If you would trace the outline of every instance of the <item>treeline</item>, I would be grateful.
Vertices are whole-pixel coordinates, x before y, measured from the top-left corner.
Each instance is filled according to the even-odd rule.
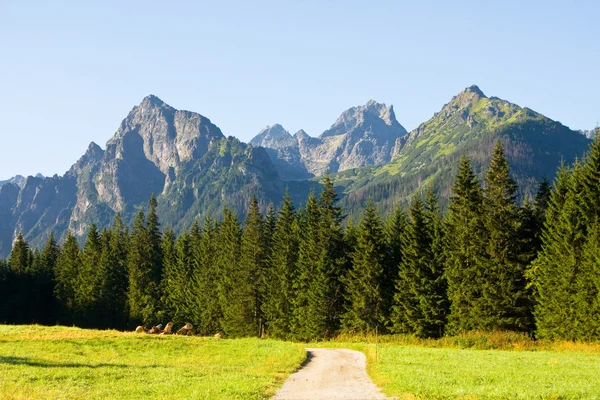
[[[562,166],[553,189],[547,181],[540,182],[535,198],[517,205],[517,186],[512,179],[502,146],[497,144],[483,184],[478,181],[466,156],[461,159],[447,212],[442,216],[434,190],[414,196],[408,211],[398,208],[383,221],[371,201],[356,225],[351,219],[343,226],[344,212],[337,204],[337,194],[329,177],[323,180],[324,190],[317,197],[313,192],[302,209],[296,209],[287,194],[279,210],[270,207],[263,216],[255,198],[243,223],[227,208],[219,219],[209,218],[177,237],[169,230],[161,231],[154,197],[149,202],[148,216],[140,211],[130,231],[117,216],[113,226],[101,232],[92,224],[82,249],[71,233],[61,247],[50,237],[43,251],[31,250],[20,234],[9,258],[0,265],[0,288],[3,294],[0,321],[19,323],[73,324],[85,327],[129,329],[141,323],[147,326],[172,321],[180,325],[190,321],[201,334],[223,331],[228,337],[259,336],[305,340],[325,338],[340,332],[408,333],[423,337],[437,337],[472,330],[507,330],[527,332],[538,337],[589,340],[600,339],[600,138],[592,144],[588,157],[569,168]]]

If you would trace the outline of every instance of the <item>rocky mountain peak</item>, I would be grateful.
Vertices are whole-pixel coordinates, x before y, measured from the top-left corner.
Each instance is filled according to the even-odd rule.
[[[343,112],[330,129],[321,134],[320,138],[339,135],[347,133],[361,127],[367,129],[375,126],[384,124],[394,128],[400,134],[405,134],[406,130],[400,124],[397,120],[392,106],[387,106],[383,103],[379,103],[374,100],[369,100],[365,105],[353,107]]]
[[[465,89],[464,92],[467,93],[471,93],[478,96],[482,98],[486,98],[486,96],[477,85],[471,85],[471,86]]]
[[[301,140],[306,139],[311,137],[302,129],[298,130],[293,136],[299,140]]]
[[[260,146],[268,148],[279,148],[297,145],[297,142],[292,135],[279,124],[274,124],[274,125],[266,127],[255,136],[249,143],[255,147]]]
[[[143,99],[140,105],[148,107],[149,106],[161,107],[162,106],[167,104],[158,97],[152,94],[150,94]]]

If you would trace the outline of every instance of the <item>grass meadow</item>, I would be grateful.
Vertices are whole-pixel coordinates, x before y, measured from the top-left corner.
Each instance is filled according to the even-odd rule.
[[[382,336],[376,341],[375,336],[339,336],[336,341],[322,343],[328,347],[343,347],[362,351],[367,355],[369,375],[383,390],[387,395],[404,399],[600,399],[600,344],[581,344],[570,342],[533,341],[524,335],[512,333],[494,333],[490,334],[473,332],[468,334],[436,340],[415,338],[410,336]]]
[[[174,399],[268,399],[283,382],[305,359],[304,346],[273,340],[249,339],[221,340],[213,338],[150,335],[60,327],[22,326],[0,325],[0,399],[134,399],[151,398]]]
[[[16,326],[0,325],[0,399],[135,399],[155,397],[166,399],[268,399],[290,374],[304,362],[306,344],[263,339],[220,339],[196,337],[160,336],[62,327]],[[342,336],[327,342],[309,343],[311,347],[342,347],[362,351],[367,355],[369,376],[390,396],[408,399],[600,399],[600,344],[534,341],[525,336],[512,333],[472,333],[438,340],[418,339],[408,336]]]

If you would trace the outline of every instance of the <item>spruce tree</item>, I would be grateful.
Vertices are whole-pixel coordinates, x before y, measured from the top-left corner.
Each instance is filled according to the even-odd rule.
[[[320,238],[321,219],[318,201],[313,192],[310,192],[300,223],[300,235],[297,271],[292,287],[295,294],[292,301],[292,320],[290,328],[293,337],[299,340],[310,340],[324,337],[327,333],[327,312],[322,293],[325,291],[316,285],[328,285],[324,281],[327,277],[323,275],[319,269],[319,264],[323,255],[323,244]]]
[[[314,307],[324,306],[326,311],[325,327],[325,336],[331,335],[339,329],[341,316],[345,309],[345,301],[344,289],[340,278],[346,273],[345,269],[349,264],[345,253],[344,234],[342,224],[344,218],[341,208],[337,205],[338,195],[328,174],[322,181],[324,188],[319,197],[320,221],[320,232],[319,237],[323,247],[318,265],[317,284],[316,290],[321,291],[315,299]]]
[[[223,220],[220,224],[219,229],[217,252],[219,273],[219,279],[218,290],[221,313],[220,325],[226,335],[235,337],[256,335],[254,323],[253,306],[253,297],[252,282],[247,281],[251,278],[247,274],[247,270],[242,269],[240,265],[240,249],[241,231],[237,217],[233,212],[226,208],[223,212]]]
[[[200,333],[207,334],[213,334],[221,330],[220,322],[222,318],[222,314],[219,299],[219,288],[221,276],[217,265],[219,246],[217,241],[219,237],[217,224],[212,220],[210,216],[207,216],[203,225],[202,232],[193,228],[191,231],[191,236],[194,258],[194,267],[191,281],[192,287],[192,293],[190,296],[193,319]]]
[[[51,232],[41,253],[38,265],[33,273],[34,274],[35,288],[32,288],[35,299],[35,312],[37,316],[36,321],[47,324],[56,322],[55,315],[56,310],[55,307],[56,303],[54,297],[55,275],[57,260],[60,254],[60,248],[56,242],[53,233]]]
[[[159,314],[159,320],[171,321],[178,325],[182,325],[182,320],[175,318],[177,309],[181,304],[182,294],[180,288],[181,283],[178,274],[178,261],[177,252],[175,247],[176,239],[174,234],[171,230],[167,229],[163,235],[162,251],[163,257],[163,278],[160,287],[162,308]]]
[[[292,314],[292,301],[294,294],[292,285],[296,275],[296,265],[298,258],[298,239],[299,231],[294,208],[290,195],[285,194],[283,205],[279,212],[272,238],[268,272],[265,278],[266,297],[262,307],[267,323],[267,331],[270,336],[277,338],[286,338],[290,330]]]
[[[342,317],[342,323],[343,329],[349,332],[371,332],[378,328],[381,332],[385,326],[386,318],[386,313],[383,295],[383,287],[385,252],[385,242],[382,223],[372,201],[370,201],[360,222],[355,250],[352,254],[352,266],[344,280],[347,303],[347,308]]]
[[[402,248],[408,226],[408,219],[407,215],[403,209],[397,206],[391,215],[387,218],[384,229],[386,245],[386,255],[384,265],[383,292],[383,297],[385,305],[386,314],[389,318],[393,304],[393,300],[396,289],[396,281],[398,278],[399,269],[402,259]]]
[[[19,274],[26,274],[29,270],[31,266],[32,262],[32,253],[30,248],[28,244],[24,238],[22,232],[19,233],[14,243],[9,257],[9,262],[10,268],[14,271]]]
[[[160,295],[158,289],[157,280],[155,280],[155,273],[157,269],[157,263],[163,260],[157,261],[155,256],[160,255],[161,251],[154,248],[157,237],[156,230],[157,226],[155,222],[153,229],[155,229],[153,240],[146,225],[144,213],[140,210],[137,215],[132,229],[128,257],[129,293],[128,291],[129,314],[133,325],[141,323],[148,325],[156,325],[159,321],[158,316]]]
[[[123,225],[120,215],[117,212],[113,227],[103,235],[102,255],[100,259],[101,279],[99,280],[100,290],[99,298],[102,305],[101,313],[101,319],[105,328],[125,329],[127,321],[127,305],[128,279],[127,261],[128,241],[128,235],[127,230]]]
[[[573,327],[574,317],[574,307],[573,300],[576,288],[572,283],[576,280],[577,270],[582,261],[582,246],[586,239],[586,234],[583,230],[585,224],[581,204],[581,165],[576,163],[571,171],[561,167],[555,182],[555,188],[550,199],[545,228],[542,237],[542,250],[528,272],[530,278],[534,287],[536,302],[534,311],[538,337],[547,338],[553,338],[574,339]]]
[[[56,298],[59,303],[58,318],[59,322],[65,325],[73,323],[76,319],[79,310],[76,296],[79,280],[78,275],[83,263],[81,251],[74,235],[69,230],[63,248],[57,260],[56,271],[56,281],[55,292]]]
[[[463,155],[460,161],[458,174],[452,189],[453,195],[450,199],[446,219],[444,239],[445,245],[445,274],[448,284],[448,298],[450,302],[450,312],[448,319],[447,332],[454,334],[459,332],[478,328],[478,318],[481,312],[479,303],[482,295],[482,284],[480,266],[485,264],[485,244],[487,240],[483,223],[481,188],[472,170],[469,159]]]
[[[77,301],[79,305],[81,314],[80,319],[87,326],[96,326],[95,322],[97,321],[100,307],[98,303],[99,299],[100,283],[101,276],[100,275],[100,262],[102,251],[102,246],[99,233],[96,225],[92,223],[89,229],[83,251],[82,265],[78,275],[78,281],[76,293]]]
[[[476,328],[490,331],[497,330],[529,331],[533,328],[531,298],[525,277],[526,266],[520,258],[520,232],[521,224],[519,210],[516,204],[517,185],[511,177],[508,164],[501,143],[498,141],[492,155],[490,166],[486,174],[483,206],[484,222],[487,240],[485,244],[486,256],[479,268],[482,294],[478,309]]]
[[[157,209],[157,202],[153,193],[151,198],[148,202],[149,206],[149,210],[146,227],[148,251],[148,258],[151,268],[151,280],[157,287],[162,277],[162,235],[160,231],[160,225],[156,209]]]
[[[441,220],[437,198],[431,188],[427,197],[427,205],[425,205],[419,196],[415,196],[411,204],[410,213],[410,220],[405,232],[402,248],[402,259],[396,284],[396,290],[392,315],[393,330],[402,333],[412,333],[421,337],[442,337],[444,330],[448,309],[448,304],[446,292],[446,283],[443,271],[444,260],[442,231]]]
[[[238,275],[237,293],[243,301],[244,305],[239,309],[242,319],[240,329],[244,336],[261,335],[264,328],[264,319],[261,307],[264,299],[264,287],[266,283],[263,277],[266,267],[267,252],[265,236],[265,226],[256,197],[253,197],[245,222],[241,240],[240,261]]]
[[[597,341],[600,337],[600,226],[600,222],[597,217],[589,229],[586,240],[582,248],[581,262],[578,266],[573,283],[573,297],[570,303],[567,307],[573,311],[572,324],[567,335],[561,335],[574,340],[589,341]]]

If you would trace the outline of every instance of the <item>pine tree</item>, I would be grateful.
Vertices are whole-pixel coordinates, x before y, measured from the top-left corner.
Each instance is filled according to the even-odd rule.
[[[460,161],[458,174],[452,189],[453,195],[450,200],[446,217],[446,228],[444,236],[446,264],[445,273],[448,284],[448,296],[450,303],[450,312],[446,329],[450,334],[479,328],[477,321],[481,312],[479,302],[482,294],[480,273],[480,266],[484,264],[485,256],[485,244],[487,240],[483,224],[481,188],[473,172],[468,158],[464,155]]]
[[[31,266],[32,262],[32,253],[30,248],[28,244],[24,238],[22,232],[19,233],[13,245],[12,250],[10,254],[9,261],[10,268],[14,271],[19,274],[26,274],[29,270]]]
[[[290,330],[292,307],[292,299],[294,295],[292,286],[296,273],[296,265],[298,258],[298,238],[299,232],[294,207],[290,196],[286,193],[283,204],[276,221],[275,228],[272,239],[268,273],[265,280],[267,284],[265,285],[266,293],[263,309],[267,323],[267,330],[270,336],[277,338],[286,338]]]
[[[234,337],[256,335],[253,312],[253,292],[247,271],[240,267],[240,251],[241,231],[238,220],[236,215],[226,208],[223,212],[223,220],[219,227],[217,254],[220,279],[219,280],[218,290],[221,313],[220,325],[226,335]]]
[[[534,288],[537,302],[534,311],[537,329],[537,336],[545,338],[553,338],[574,339],[573,327],[574,315],[574,307],[573,300],[576,289],[573,284],[576,278],[578,267],[582,261],[582,246],[587,236],[583,230],[585,219],[582,214],[581,199],[582,188],[581,181],[582,167],[577,162],[571,171],[564,168],[560,169],[555,182],[555,188],[550,199],[545,228],[542,238],[542,250],[528,272]]]
[[[102,252],[102,246],[96,224],[91,224],[88,232],[86,241],[83,252],[83,256],[81,268],[78,275],[78,281],[76,293],[76,301],[79,305],[80,321],[87,326],[96,326],[95,321],[97,320],[100,306],[98,303],[99,299],[100,283],[100,260]]]
[[[355,250],[352,254],[352,266],[345,279],[345,291],[347,299],[347,308],[342,318],[342,327],[349,332],[368,332],[373,331],[378,327],[380,332],[385,326],[386,319],[385,304],[383,300],[383,289],[385,246],[383,226],[372,201],[370,201],[360,222]]]
[[[510,176],[509,168],[502,145],[498,142],[493,152],[491,163],[486,175],[486,182],[484,194],[483,209],[485,217],[484,222],[487,240],[485,244],[486,256],[479,268],[479,274],[482,279],[482,295],[477,317],[477,328],[490,331],[499,330],[531,331],[533,324],[531,312],[532,305],[530,293],[526,288],[525,270],[526,266],[520,259],[520,229],[519,210],[516,204],[517,185]]]
[[[181,301],[182,297],[180,277],[178,275],[178,261],[177,252],[175,247],[176,239],[173,231],[166,229],[163,235],[162,251],[163,257],[163,278],[160,285],[162,309],[159,313],[159,320],[171,321],[178,325],[185,324],[187,321],[175,318],[178,309],[181,305]]]
[[[79,280],[78,275],[83,263],[81,251],[74,235],[69,230],[63,248],[57,260],[56,271],[56,281],[55,294],[60,307],[58,313],[59,321],[65,325],[73,323],[76,319],[79,308],[76,297],[77,286]]]
[[[320,221],[320,232],[319,237],[323,247],[318,267],[317,284],[315,293],[320,291],[315,299],[314,307],[325,307],[326,312],[325,327],[325,336],[331,335],[339,329],[341,316],[345,309],[343,286],[340,278],[346,273],[345,269],[349,264],[345,253],[344,234],[341,222],[344,218],[341,208],[337,204],[338,196],[330,177],[326,176],[322,181],[324,188],[319,197]]]
[[[597,341],[600,337],[600,226],[600,222],[597,217],[589,229],[590,230],[582,249],[581,262],[578,266],[577,270],[573,283],[573,297],[568,308],[572,309],[573,315],[568,337],[575,340],[588,341]]]
[[[149,211],[147,219],[146,230],[147,232],[148,258],[151,268],[151,279],[155,286],[157,287],[162,277],[162,236],[160,230],[160,225],[156,209],[157,209],[157,202],[153,193],[151,198],[148,202],[149,206]],[[155,307],[159,307],[157,303]]]
[[[243,306],[239,309],[243,317],[243,322],[240,329],[244,336],[259,335],[263,332],[264,319],[261,307],[264,296],[264,286],[265,282],[263,276],[266,266],[265,261],[267,256],[264,221],[260,212],[257,200],[255,196],[252,201],[246,218],[241,240],[240,261],[238,273],[239,279],[237,286],[237,293],[243,301]]]
[[[219,236],[217,224],[208,215],[204,223],[201,235],[198,229],[191,229],[191,238],[194,256],[194,268],[191,282],[192,284],[191,305],[194,323],[198,328],[199,332],[206,334],[212,334],[221,330],[220,322],[222,315],[219,299],[219,293],[220,277],[219,268],[217,264],[218,245],[217,240]]]
[[[396,290],[392,315],[393,330],[397,332],[412,333],[421,337],[442,337],[444,330],[448,309],[448,303],[446,295],[446,283],[443,271],[444,259],[442,229],[437,198],[431,188],[425,205],[419,196],[414,196],[410,210],[410,221],[406,229],[402,246],[402,259],[396,284]]]
[[[150,240],[151,236],[146,226],[144,213],[140,210],[135,220],[132,231],[128,255],[128,263],[129,290],[128,294],[129,314],[133,325],[140,323],[151,325],[158,323],[158,301],[159,295],[157,282],[155,278],[156,263],[155,256],[161,252],[153,249],[154,243]]]
[[[39,263],[33,272],[35,288],[29,288],[33,291],[35,308],[36,320],[45,324],[56,322],[55,315],[55,301],[54,297],[55,273],[57,261],[60,254],[60,248],[56,242],[53,233],[51,232],[40,255]]]
[[[293,291],[295,295],[292,301],[292,320],[290,328],[293,337],[300,340],[310,340],[324,337],[327,333],[327,309],[323,303],[322,292],[326,291],[316,285],[327,285],[326,276],[320,275],[319,266],[323,251],[323,244],[320,238],[321,220],[318,202],[313,192],[310,192],[300,223],[300,238],[296,278],[293,283]]]
[[[127,307],[128,277],[127,262],[128,240],[128,233],[121,220],[120,214],[116,214],[113,228],[103,235],[102,246],[102,253],[100,259],[101,278],[99,280],[99,301],[102,306],[100,317],[103,322],[103,327],[119,329],[125,329],[127,321]]]
[[[422,312],[424,316],[424,324],[420,325],[424,328],[417,333],[424,336],[435,337],[439,337],[443,336],[449,311],[449,303],[447,295],[447,281],[444,273],[445,263],[444,240],[444,230],[439,205],[439,201],[432,187],[430,187],[426,200],[426,209],[424,215],[425,224],[428,228],[431,242],[430,249],[431,258],[429,261],[429,268],[426,270],[428,279],[425,282],[425,297],[421,304]]]
[[[387,219],[385,226],[386,256],[384,264],[383,293],[383,297],[385,306],[386,314],[389,318],[393,304],[393,300],[396,289],[396,280],[398,279],[399,267],[402,261],[402,248],[408,226],[408,217],[402,208],[396,207],[393,213]]]

